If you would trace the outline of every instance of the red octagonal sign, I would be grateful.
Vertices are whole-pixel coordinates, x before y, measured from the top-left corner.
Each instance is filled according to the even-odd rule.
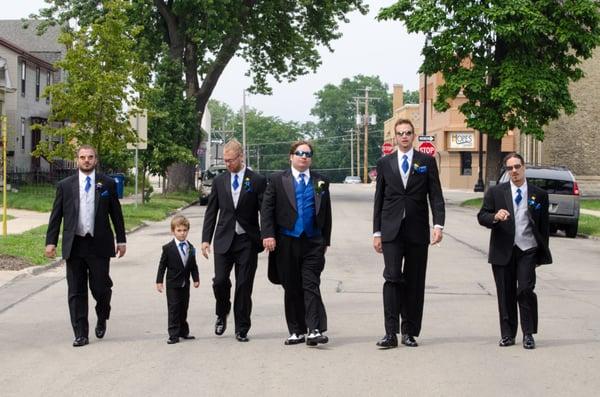
[[[385,142],[382,146],[382,152],[384,155],[388,155],[392,153],[393,149],[393,145],[389,142]]]
[[[435,147],[432,143],[428,142],[422,142],[419,146],[419,151],[426,154],[433,156],[434,156],[436,152],[436,148]]]

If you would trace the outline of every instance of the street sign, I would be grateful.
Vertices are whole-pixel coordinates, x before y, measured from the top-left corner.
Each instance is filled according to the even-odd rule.
[[[419,142],[433,142],[435,138],[435,136],[424,135],[420,135],[417,137]]]
[[[435,147],[432,143],[428,142],[423,142],[419,145],[419,149],[418,150],[423,153],[433,156],[434,156],[436,152],[436,148]]]
[[[393,145],[389,142],[385,142],[381,147],[383,155],[387,155],[392,153],[393,151]]]

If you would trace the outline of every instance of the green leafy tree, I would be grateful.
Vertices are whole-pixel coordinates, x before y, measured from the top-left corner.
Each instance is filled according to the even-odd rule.
[[[140,106],[140,93],[144,92],[147,73],[144,67],[139,61],[134,50],[139,29],[133,27],[126,15],[127,1],[116,0],[105,3],[107,12],[89,25],[79,26],[79,30],[72,30],[62,33],[60,40],[67,48],[66,56],[55,65],[66,72],[67,78],[47,87],[45,94],[52,97],[52,105],[48,123],[40,127],[49,140],[42,140],[33,154],[44,158],[51,162],[56,158],[74,158],[75,147],[80,144],[90,144],[97,148],[103,169],[125,169],[128,163],[126,143],[135,142],[136,136],[129,125],[128,112],[124,109],[124,105],[131,109]]]
[[[270,92],[266,76],[273,76],[277,81],[294,80],[297,76],[314,72],[320,63],[319,47],[331,50],[330,43],[341,35],[338,30],[339,22],[347,22],[345,15],[354,10],[366,13],[367,9],[362,0],[291,1],[285,0],[258,1],[254,0],[209,1],[201,0],[156,0],[150,1],[134,0],[131,5],[136,20],[144,24],[143,36],[138,45],[148,63],[156,63],[162,54],[162,43],[168,44],[168,55],[173,61],[183,64],[186,97],[194,100],[196,116],[196,130],[200,131],[201,120],[206,106],[223,71],[234,55],[240,56],[249,63],[248,73],[253,79],[252,91],[264,93]],[[65,0],[51,0],[51,6],[41,11],[39,16],[55,21],[63,22],[73,18],[79,21],[93,20],[103,9],[100,0],[75,1]],[[200,141],[198,137],[188,150],[195,154]]]
[[[425,59],[420,71],[429,75],[442,71],[445,82],[438,90],[435,106],[438,111],[448,110],[450,100],[462,92],[468,100],[459,108],[466,117],[468,126],[488,134],[486,180],[494,180],[498,174],[501,160],[500,141],[508,130],[519,129],[521,133],[532,135],[541,140],[544,136],[543,126],[563,112],[570,115],[576,109],[568,90],[569,83],[582,78],[582,71],[578,66],[582,59],[588,59],[600,41],[599,14],[600,3],[596,0],[538,1],[531,0],[511,1],[471,1],[401,0],[382,10],[379,19],[396,19],[405,23],[409,32],[433,33],[430,44],[422,49]]]
[[[351,130],[354,135],[354,144],[352,148],[356,154],[356,98],[364,98],[364,88],[369,87],[369,96],[374,99],[369,102],[369,116],[375,115],[376,124],[369,126],[368,159],[368,169],[372,168],[377,160],[381,155],[380,147],[383,141],[383,122],[391,116],[392,100],[388,86],[380,80],[379,76],[367,76],[359,75],[350,79],[345,77],[339,85],[329,84],[315,94],[317,101],[311,112],[318,120],[319,138],[316,142],[316,152],[318,148],[318,164],[320,168],[328,170],[333,181],[342,181],[345,175],[350,175],[351,157],[350,151],[351,141]],[[364,120],[360,124],[360,149],[361,163],[363,158]],[[364,100],[359,99],[359,115],[364,118]]]
[[[419,102],[419,91],[417,90],[405,90],[403,94],[403,100],[404,104],[418,104]]]

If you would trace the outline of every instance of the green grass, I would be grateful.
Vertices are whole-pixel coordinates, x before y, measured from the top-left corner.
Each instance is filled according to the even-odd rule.
[[[196,192],[188,192],[168,194],[165,198],[161,195],[154,195],[149,203],[135,207],[134,204],[123,205],[122,208],[125,221],[126,230],[130,230],[146,221],[158,221],[164,219],[175,210],[195,201],[198,197]],[[36,265],[45,264],[50,261],[44,257],[45,239],[47,225],[43,225],[24,233],[3,237],[0,241],[0,254],[10,255],[20,257]],[[60,242],[57,251],[60,256]]]
[[[600,218],[592,215],[580,214],[578,230],[578,233],[580,233],[593,236],[600,237]]]
[[[29,210],[43,212],[50,212],[56,192],[55,186],[49,185],[29,185],[21,186],[17,192],[8,192],[7,196],[8,208]]]
[[[461,207],[466,207],[481,208],[483,200],[482,198],[473,198],[475,199],[470,199],[465,201],[460,204]]]
[[[582,199],[580,202],[580,207],[583,208],[592,210],[596,210],[600,211],[600,200],[596,199]]]
[[[0,253],[3,254],[10,255],[22,258],[33,264],[38,265],[49,263],[49,259],[44,256],[45,242],[47,226],[43,225],[36,228],[20,234],[14,235],[8,235],[2,238],[0,246]],[[60,255],[60,242],[56,252]]]
[[[5,219],[10,220],[14,218],[14,217],[10,215],[7,214],[7,218]],[[0,222],[3,222],[4,220],[4,216],[2,215],[4,214],[0,215]]]

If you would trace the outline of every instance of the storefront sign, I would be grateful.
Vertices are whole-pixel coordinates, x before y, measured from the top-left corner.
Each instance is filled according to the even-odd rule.
[[[449,149],[475,149],[475,134],[472,132],[451,132],[450,135]]]

